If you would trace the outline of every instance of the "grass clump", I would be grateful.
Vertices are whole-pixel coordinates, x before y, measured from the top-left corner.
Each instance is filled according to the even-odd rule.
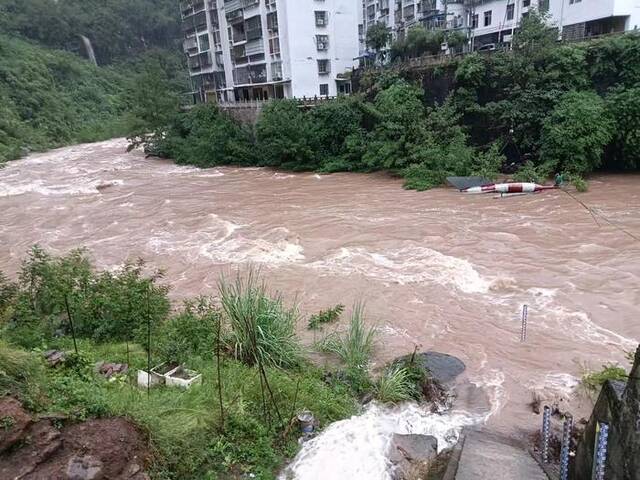
[[[343,304],[339,304],[332,307],[321,311],[316,314],[310,316],[308,323],[308,329],[312,330],[316,330],[320,328],[326,324],[333,323],[339,319],[345,308]]]
[[[289,368],[299,366],[301,362],[301,349],[295,334],[295,327],[300,316],[296,307],[286,308],[281,294],[271,297],[268,293],[265,285],[255,270],[251,270],[243,277],[238,274],[234,282],[229,282],[223,277],[219,283],[219,290],[222,308],[229,326],[228,338],[235,357],[248,365],[259,365]]]
[[[370,358],[374,348],[377,331],[376,327],[366,327],[364,305],[358,302],[353,309],[348,330],[342,333],[335,332],[327,336],[319,342],[318,346],[321,351],[334,355],[343,363],[344,369],[331,376],[335,384],[344,384],[356,395],[363,396],[371,390],[372,382],[369,373],[369,366]]]
[[[13,347],[4,341],[0,340],[0,398],[6,395],[11,395],[17,398],[31,408],[36,408],[42,400],[43,391],[42,386],[44,379],[44,372],[42,363],[36,354]]]
[[[375,385],[375,394],[377,399],[386,403],[395,403],[408,400],[414,398],[415,389],[415,385],[412,381],[410,373],[406,368],[397,366],[388,368],[378,380]]]
[[[377,331],[375,327],[367,327],[365,323],[364,305],[358,302],[353,309],[348,330],[343,334],[336,332],[331,334],[321,341],[320,346],[322,351],[333,354],[339,358],[349,369],[367,369],[374,346],[375,338]]]

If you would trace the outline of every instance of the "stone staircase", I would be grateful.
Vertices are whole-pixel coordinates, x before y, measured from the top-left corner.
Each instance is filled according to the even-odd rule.
[[[549,480],[536,461],[525,449],[509,439],[485,432],[470,431],[464,434],[464,439],[460,442],[453,454],[444,480]]]

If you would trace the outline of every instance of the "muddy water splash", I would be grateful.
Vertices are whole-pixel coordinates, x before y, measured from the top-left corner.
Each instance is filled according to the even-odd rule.
[[[84,245],[103,268],[120,264],[125,257],[143,257],[167,270],[175,298],[214,293],[218,274],[249,263],[260,263],[273,288],[297,295],[304,312],[365,299],[370,319],[380,327],[381,341],[376,354],[376,366],[415,347],[440,350],[460,357],[469,366],[463,382],[475,384],[487,396],[492,415],[485,420],[492,428],[509,433],[539,422],[526,408],[532,392],[570,397],[585,364],[595,368],[607,361],[624,361],[624,351],[633,348],[640,337],[640,245],[610,224],[597,225],[587,211],[562,191],[498,200],[488,196],[464,196],[446,188],[423,193],[402,190],[400,182],[382,175],[337,174],[328,176],[276,173],[267,169],[196,169],[125,153],[125,141],[115,141],[65,148],[13,162],[0,171],[0,268],[14,274],[29,247],[36,242],[59,253]],[[597,178],[581,199],[616,225],[640,236],[640,176],[606,176]],[[529,305],[528,342],[520,343],[520,312],[523,304]],[[474,395],[462,396],[456,405],[473,412]],[[301,324],[302,338],[311,341]]]

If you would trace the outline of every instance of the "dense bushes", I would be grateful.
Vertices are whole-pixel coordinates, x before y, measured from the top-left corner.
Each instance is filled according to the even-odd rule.
[[[73,330],[78,337],[91,338],[97,341],[116,340],[128,341],[144,337],[147,321],[156,324],[166,317],[169,310],[167,287],[157,284],[161,272],[156,272],[149,276],[143,276],[143,262],[125,264],[122,268],[113,272],[95,272],[84,251],[78,250],[61,257],[53,257],[38,247],[34,247],[22,266],[19,284],[20,290],[16,296],[15,304],[7,319],[6,335],[12,342],[29,348],[40,347],[56,335],[69,334]],[[138,307],[144,305],[144,310]]]
[[[468,137],[458,122],[460,117],[450,102],[434,108],[425,108],[420,90],[407,82],[395,79],[380,87],[373,101],[369,103],[359,96],[343,97],[308,110],[303,109],[293,100],[274,101],[265,106],[256,125],[256,140],[252,140],[248,131],[212,105],[198,106],[187,112],[178,113],[161,136],[154,148],[177,162],[205,166],[228,164],[268,166],[300,171],[314,170],[328,173],[338,171],[371,171],[384,169],[398,172],[405,177],[407,188],[425,189],[442,183],[447,174],[463,175],[480,172],[488,177],[494,177],[503,160],[498,148],[491,147],[484,153],[469,146]]]
[[[562,97],[557,105],[545,121],[543,126],[541,156],[549,166],[549,171],[565,171],[571,173],[583,174],[588,173],[600,166],[604,149],[613,137],[613,122],[608,116],[604,101],[596,93],[586,92],[569,92]]]
[[[503,145],[511,163],[524,169],[518,177],[542,180],[551,173],[560,172],[587,174],[597,168],[637,168],[637,148],[633,147],[636,138],[640,137],[639,106],[636,91],[640,82],[640,36],[634,33],[582,43],[558,45],[556,31],[544,27],[544,18],[534,13],[523,21],[522,28],[514,38],[514,52],[500,52],[490,55],[471,54],[452,64],[455,71],[451,92],[451,101],[462,116],[461,121],[472,145],[485,145],[496,140]]]

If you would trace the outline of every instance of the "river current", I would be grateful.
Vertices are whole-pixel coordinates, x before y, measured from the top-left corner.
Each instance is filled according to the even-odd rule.
[[[640,242],[631,237],[640,237],[640,176],[596,176],[580,199],[592,212],[562,191],[498,199],[490,195],[469,196],[444,188],[422,193],[402,190],[401,181],[385,175],[289,173],[257,168],[219,168],[203,170],[145,157],[141,152],[125,153],[126,141],[120,139],[59,149],[12,162],[0,171],[0,269],[13,276],[34,242],[59,254],[83,245],[99,266],[110,269],[139,256],[166,270],[174,300],[204,294],[215,295],[218,276],[257,263],[272,289],[282,291],[307,314],[340,303],[366,302],[369,322],[380,328],[374,366],[415,349],[444,351],[460,358],[467,364],[456,408],[465,415],[476,415],[490,428],[507,434],[529,429],[540,421],[527,406],[534,391],[549,400],[562,398],[579,411],[587,408],[573,397],[583,371],[610,362],[625,362],[625,352],[635,348],[640,337]],[[527,339],[521,342],[521,313],[524,304],[528,306]],[[314,337],[300,324],[300,335],[309,345]]]

